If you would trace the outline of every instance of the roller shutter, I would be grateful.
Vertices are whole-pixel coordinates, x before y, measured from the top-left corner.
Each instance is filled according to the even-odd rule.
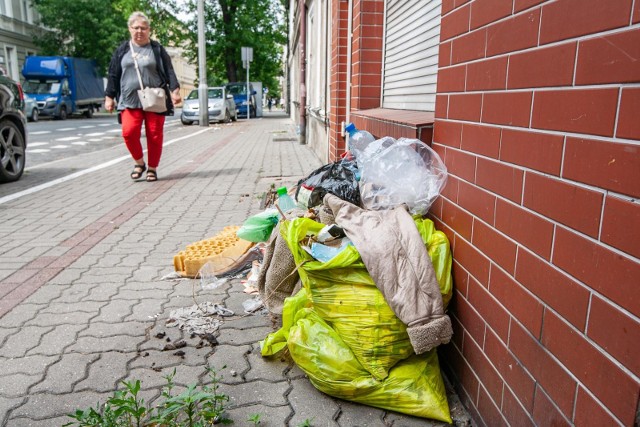
[[[387,0],[386,4],[384,69],[383,74],[382,102],[384,108],[430,111],[435,111],[435,100],[437,76],[441,12],[441,0]]]

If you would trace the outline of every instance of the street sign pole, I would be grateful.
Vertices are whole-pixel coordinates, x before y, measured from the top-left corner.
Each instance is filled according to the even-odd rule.
[[[251,97],[250,88],[249,73],[250,63],[253,59],[253,48],[249,47],[241,47],[241,58],[246,69],[246,88],[247,98],[246,102],[247,114],[247,119],[250,119],[250,95]]]

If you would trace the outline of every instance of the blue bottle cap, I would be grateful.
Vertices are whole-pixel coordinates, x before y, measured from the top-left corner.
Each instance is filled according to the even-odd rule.
[[[346,131],[351,134],[352,133],[356,131],[358,131],[353,123],[349,123],[349,124],[345,126],[345,131]]]

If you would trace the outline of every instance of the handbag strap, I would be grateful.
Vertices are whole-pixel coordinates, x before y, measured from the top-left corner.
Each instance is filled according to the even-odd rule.
[[[144,89],[144,87],[139,69],[138,63],[136,58],[138,54],[134,51],[132,42],[130,41],[129,41],[131,52],[138,78],[141,88],[142,89]]]

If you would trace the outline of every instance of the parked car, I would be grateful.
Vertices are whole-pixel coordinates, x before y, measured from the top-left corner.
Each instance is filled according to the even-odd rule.
[[[228,93],[232,94],[238,110],[237,112],[240,117],[247,117],[247,84],[242,82],[236,82],[234,83],[228,83],[226,86]],[[248,101],[249,105],[250,117],[256,117],[256,101],[255,97],[256,93],[251,83],[249,83],[250,96]]]
[[[226,87],[211,87],[207,89],[208,93],[208,114],[209,122],[222,122],[237,121],[237,116],[236,106],[232,94],[227,94]],[[198,89],[193,89],[183,102],[181,118],[182,125],[190,125],[195,122],[199,122],[200,103],[198,93]]]
[[[26,117],[29,122],[37,122],[39,118],[39,112],[37,103],[36,99],[28,95],[24,95],[24,112]]]
[[[9,182],[18,180],[22,175],[24,170],[27,138],[26,137],[26,119],[23,112],[24,104],[24,99],[22,89],[19,83],[0,73],[0,182]]]

